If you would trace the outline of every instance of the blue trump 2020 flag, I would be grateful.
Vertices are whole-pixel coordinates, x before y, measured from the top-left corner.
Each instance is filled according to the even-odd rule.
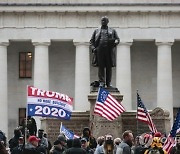
[[[60,133],[62,133],[67,137],[65,138],[70,139],[79,138],[79,136],[75,135],[73,132],[68,129],[63,125],[62,126],[62,122],[60,128]]]
[[[27,104],[28,116],[32,116],[51,117],[58,118],[62,119],[69,120],[71,116],[72,110],[72,98],[68,97],[67,95],[55,92],[42,90],[34,87],[32,86],[28,86],[27,93]]]

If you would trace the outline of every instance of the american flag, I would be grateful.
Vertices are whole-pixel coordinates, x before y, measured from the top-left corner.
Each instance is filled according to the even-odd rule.
[[[170,132],[170,133],[167,138],[164,144],[163,149],[169,153],[170,153],[171,148],[175,145],[175,140],[174,139],[176,135],[176,133],[180,132],[180,108],[179,108],[176,118],[171,131]]]
[[[148,124],[149,128],[151,131],[151,132],[156,133],[157,131],[157,130],[154,124],[150,115],[142,101],[138,93],[137,94],[137,119]]]
[[[125,109],[120,102],[119,102],[106,90],[100,87],[99,89],[97,98],[96,103],[94,109],[94,113],[100,115],[100,116],[105,118],[110,121],[114,120],[115,119],[122,113],[126,110]]]

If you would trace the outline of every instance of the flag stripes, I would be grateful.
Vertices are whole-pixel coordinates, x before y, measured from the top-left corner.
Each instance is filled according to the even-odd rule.
[[[150,115],[142,101],[138,93],[137,94],[137,118],[138,120],[143,122],[147,124],[148,124],[148,126],[151,131],[151,132],[156,133],[157,131],[157,130],[154,124]]]
[[[108,91],[102,88],[99,88],[99,90],[96,102],[94,109],[94,113],[99,115],[105,118],[110,121],[111,121],[117,118],[121,113],[125,111],[125,109],[121,104],[121,103],[116,100]]]
[[[179,108],[175,121],[169,135],[168,136],[163,147],[163,149],[169,153],[170,153],[171,148],[175,145],[175,139],[174,139],[176,135],[176,133],[178,133],[180,129],[180,108]]]

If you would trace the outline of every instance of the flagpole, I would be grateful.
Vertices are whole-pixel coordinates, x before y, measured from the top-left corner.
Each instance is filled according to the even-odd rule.
[[[27,142],[27,124],[28,110],[28,102],[27,104],[28,100],[28,84],[27,86],[26,99],[26,116],[25,120],[26,118],[25,123],[25,139],[24,137],[25,141],[25,145]]]
[[[61,133],[62,123],[61,121],[60,130],[60,135]]]
[[[93,129],[94,119],[94,115],[95,117],[94,113],[92,114],[92,120],[91,118],[92,122],[91,120],[90,129],[92,135],[93,133]],[[101,86],[100,88],[99,86],[98,91],[96,100],[97,102],[98,98]],[[95,104],[94,106],[93,111],[94,112]],[[96,105],[96,102],[95,103]]]
[[[136,121],[137,125],[137,137],[139,133],[138,129],[139,127],[138,126],[139,124],[137,116],[138,118],[138,88],[136,91],[137,103],[137,108],[136,113],[137,123]]]

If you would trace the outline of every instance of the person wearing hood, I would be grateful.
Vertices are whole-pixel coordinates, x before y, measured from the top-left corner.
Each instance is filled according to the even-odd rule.
[[[83,133],[82,138],[86,138],[88,145],[90,148],[95,150],[96,146],[97,148],[97,143],[95,138],[93,137],[89,128],[87,127],[86,126],[83,130]]]
[[[17,147],[19,144],[19,139],[22,135],[21,131],[19,127],[18,126],[15,130],[14,128],[14,137],[9,140],[9,146],[11,153],[13,149],[13,148]]]

